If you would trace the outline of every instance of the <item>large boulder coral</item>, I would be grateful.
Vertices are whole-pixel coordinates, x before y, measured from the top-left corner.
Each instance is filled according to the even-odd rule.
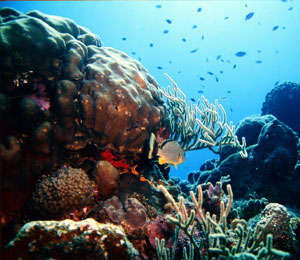
[[[297,195],[300,185],[300,177],[296,170],[297,161],[299,160],[298,147],[298,137],[289,127],[271,115],[264,116],[256,116],[244,119],[240,124],[236,134],[242,133],[247,138],[249,134],[252,145],[247,148],[248,158],[241,158],[238,153],[229,153],[214,169],[197,173],[196,177],[191,175],[188,180],[194,180],[195,183],[201,183],[207,181],[215,182],[219,180],[221,176],[225,176],[230,175],[232,188],[235,192],[235,198],[240,198],[247,199],[251,196],[263,197],[267,198],[270,202],[277,202],[294,206],[300,206],[300,201]],[[257,129],[254,131],[247,131],[251,129]]]
[[[284,82],[273,89],[266,95],[265,100],[262,106],[262,115],[271,114],[278,118],[279,120],[283,122],[289,126],[300,135],[300,120],[299,122],[300,108],[299,104],[300,102],[300,84],[289,82]]]
[[[90,218],[77,222],[68,219],[61,221],[33,221],[26,224],[22,227],[16,236],[6,247],[4,254],[4,259],[92,259],[98,259],[102,260],[111,259],[122,259],[126,260],[134,259],[138,254],[124,233],[121,227],[110,224],[101,224]]]

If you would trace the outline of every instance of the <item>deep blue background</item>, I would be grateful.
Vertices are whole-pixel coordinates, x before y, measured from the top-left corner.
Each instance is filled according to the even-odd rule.
[[[100,36],[105,46],[110,46],[125,52],[129,55],[140,60],[144,67],[153,75],[160,85],[165,87],[170,84],[163,74],[168,73],[185,93],[188,99],[192,98],[196,99],[200,98],[199,90],[204,91],[204,96],[212,102],[217,98],[227,111],[228,120],[232,120],[236,125],[243,117],[259,113],[266,94],[274,87],[275,82],[290,81],[300,83],[300,1],[281,0],[265,1],[237,1],[112,1],[72,2],[68,1],[58,2],[0,2],[1,7],[8,6],[24,12],[36,10],[49,14],[71,18],[78,24],[88,28],[94,33]],[[206,150],[187,152],[187,161],[179,166],[177,171],[172,168],[171,175],[185,178],[189,171],[199,169],[200,165],[208,158],[215,157],[212,153]],[[244,51],[248,53],[243,57],[234,56],[237,51]],[[246,15],[254,11],[254,15],[250,20],[245,20]],[[219,78],[219,82],[206,72],[211,71]],[[206,81],[201,81],[198,77],[204,77]],[[218,55],[222,55],[220,59],[216,60]],[[263,63],[255,63],[258,59]],[[220,75],[220,69],[225,73]],[[167,29],[169,33],[162,33]],[[165,19],[171,20],[169,24]],[[201,12],[196,11],[201,7]],[[273,31],[278,24],[278,29]],[[198,27],[193,29],[194,24]],[[193,53],[189,52],[198,49]]]

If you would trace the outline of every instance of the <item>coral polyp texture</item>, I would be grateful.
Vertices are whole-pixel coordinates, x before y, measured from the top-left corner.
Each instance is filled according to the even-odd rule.
[[[64,214],[71,213],[73,210],[78,209],[91,205],[93,201],[92,197],[93,193],[93,186],[86,173],[80,169],[66,168],[58,171],[50,176],[44,178],[38,183],[32,196],[32,205],[31,205],[34,216],[40,219],[56,219],[63,216]]]
[[[139,62],[131,58],[124,53],[108,47],[104,47],[98,48],[94,46],[88,48],[88,63],[85,70],[86,78],[83,82],[79,99],[80,109],[84,127],[88,132],[94,142],[103,146],[121,153],[125,151],[137,151],[141,152],[142,145],[149,136],[149,132],[155,131],[159,130],[159,124],[164,117],[165,111],[162,100],[159,95],[158,86],[154,79],[149,75]]]
[[[15,239],[8,244],[5,250],[4,256],[7,259],[90,259],[134,259],[136,252],[124,233],[121,227],[110,224],[101,224],[90,218],[77,222],[68,219],[61,221],[33,221],[28,223],[21,228]]]

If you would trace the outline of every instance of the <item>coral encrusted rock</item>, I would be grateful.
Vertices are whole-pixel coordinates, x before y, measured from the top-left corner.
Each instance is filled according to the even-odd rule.
[[[48,219],[58,219],[64,215],[69,213],[76,209],[79,209],[92,204],[93,188],[88,176],[82,169],[67,168],[59,170],[52,175],[45,177],[37,184],[31,200],[33,212],[34,213],[33,218]]]
[[[101,224],[90,218],[77,222],[68,219],[61,221],[33,221],[26,224],[22,227],[16,236],[6,247],[4,254],[5,259],[22,259],[26,260],[33,259],[98,259],[102,260],[113,259],[121,259],[125,260],[133,259],[137,254],[137,252],[127,238],[121,227],[110,224]]]
[[[264,102],[262,108],[262,115],[271,114],[278,118],[279,120],[283,122],[289,126],[300,135],[300,122],[299,118],[300,112],[300,84],[289,82],[284,82],[273,89],[267,94]]]

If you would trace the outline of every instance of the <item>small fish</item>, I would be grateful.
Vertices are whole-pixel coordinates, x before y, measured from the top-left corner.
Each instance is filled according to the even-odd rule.
[[[209,71],[207,71],[207,74],[212,75],[214,75],[214,73]]]
[[[225,73],[221,70],[218,72],[221,74]]]
[[[272,30],[274,31],[278,29],[280,27],[277,25],[275,26],[274,26]]]
[[[233,112],[233,110],[230,106],[230,111]]]
[[[123,37],[122,40],[125,41],[128,39],[125,37]]]
[[[231,61],[227,59],[226,62],[230,64],[231,62]]]
[[[193,98],[191,98],[191,101],[195,102],[195,99]]]
[[[197,25],[193,25],[192,28],[192,29],[196,29],[198,26]]]
[[[150,43],[149,46],[152,47],[153,47],[153,43]]]
[[[164,30],[163,33],[166,34],[170,31],[168,30]]]
[[[293,7],[289,7],[291,8],[288,8],[288,12],[289,11],[293,10]]]
[[[203,9],[199,7],[197,10],[197,12],[201,12],[202,10]]]
[[[203,77],[199,77],[200,80],[203,81],[206,79]]]
[[[258,53],[261,53],[261,50],[257,50]]]
[[[246,55],[247,53],[243,51],[238,51],[240,52],[236,52],[235,55],[235,56],[240,57],[242,57]]]
[[[199,94],[203,94],[205,92],[201,90],[198,91]]]
[[[249,5],[245,4],[245,8],[249,7],[247,6]]]
[[[204,40],[204,35],[202,35],[201,39]]]
[[[209,59],[207,58],[206,57],[206,62],[209,63]]]
[[[221,55],[218,55],[216,58],[216,60],[219,60],[221,57]]]
[[[233,66],[233,69],[235,69],[237,65],[235,63]]]
[[[140,62],[142,60],[139,56],[138,59]]]
[[[263,62],[261,60],[257,60],[255,61],[257,64],[261,64]]]
[[[245,17],[245,20],[249,20],[254,16],[254,12],[252,12],[248,13]]]
[[[216,83],[217,82],[219,82],[219,80],[217,76],[215,76]]]
[[[228,98],[226,97],[222,97],[218,99],[222,100],[228,100]]]
[[[172,61],[170,59],[169,64],[172,64]]]
[[[224,61],[224,59],[219,60],[223,63]]]
[[[229,94],[232,92],[229,90],[226,92]]]
[[[181,71],[178,71],[178,74],[181,74]]]
[[[282,26],[282,29],[285,30],[287,28],[284,26]]]
[[[181,39],[183,40],[181,41],[186,42],[186,39],[184,38]]]
[[[198,48],[191,50],[190,53],[194,53],[198,51]]]
[[[225,19],[223,20],[228,20],[229,18],[229,16],[227,16],[223,18]]]
[[[166,19],[166,21],[169,25],[170,24],[173,22],[169,19]]]
[[[163,6],[159,5],[154,6],[157,8],[161,8]]]
[[[162,70],[163,68],[161,66],[157,66],[157,69]]]
[[[136,55],[136,52],[132,52],[131,51],[132,55]]]
[[[274,84],[274,86],[277,86],[278,85],[280,81],[276,81]]]
[[[177,165],[184,162],[186,160],[185,155],[185,153],[180,144],[176,141],[172,140],[167,140],[169,141],[165,141],[158,150],[157,155],[158,157],[159,155],[158,163],[162,165],[163,164],[167,163],[169,164],[173,164],[177,170]]]

